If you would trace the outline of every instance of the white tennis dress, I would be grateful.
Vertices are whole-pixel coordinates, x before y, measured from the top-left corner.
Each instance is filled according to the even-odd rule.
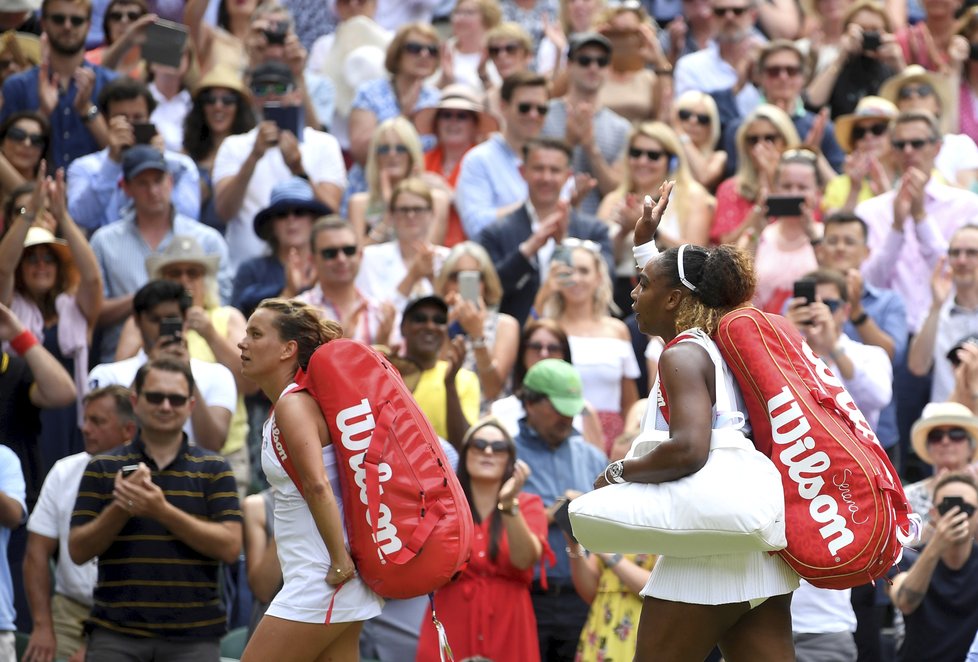
[[[711,605],[748,602],[755,606],[766,598],[791,592],[799,586],[799,577],[778,554],[772,555],[765,552],[720,555],[691,558],[660,557],[641,595],[679,602]],[[692,342],[704,348],[722,371],[724,384],[716,384],[717,390],[726,387],[733,408],[743,413],[746,409],[739,389],[714,342],[698,328],[683,333],[691,335],[679,342]],[[643,431],[669,430],[658,405],[662,400],[658,375],[650,396],[651,401],[642,422]],[[739,476],[730,476],[729,483],[717,489],[736,490]],[[714,405],[713,414],[716,428],[717,411]]]
[[[286,620],[309,623],[346,622],[367,620],[380,614],[384,601],[366,586],[358,575],[338,588],[326,584],[326,576],[331,563],[328,551],[305,500],[277,458],[273,444],[273,435],[278,437],[274,409],[263,427],[262,454],[262,466],[270,484],[276,488],[274,511],[274,532],[284,583],[265,613]],[[343,505],[339,487],[335,454],[332,445],[322,448],[323,463],[342,518]],[[282,396],[298,386],[293,383],[284,390]],[[344,523],[343,530],[344,540],[348,540]]]

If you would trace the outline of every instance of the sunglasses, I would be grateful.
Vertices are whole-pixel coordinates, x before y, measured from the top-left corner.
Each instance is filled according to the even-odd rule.
[[[680,109],[678,112],[678,116],[681,121],[687,121],[694,118],[700,125],[706,126],[710,124],[711,120],[710,116],[706,114],[694,113],[693,111],[686,109]]]
[[[442,326],[447,325],[448,321],[447,314],[438,312],[440,313],[429,314],[419,311],[414,311],[408,317],[409,321],[416,324],[421,324],[434,323],[435,325]]]
[[[357,245],[346,245],[339,247],[330,247],[319,249],[319,255],[325,260],[331,260],[336,259],[339,255],[341,253],[347,257],[353,257],[357,251]]]
[[[41,264],[50,265],[57,263],[57,258],[53,253],[44,251],[46,252],[32,252],[24,254],[23,258],[23,262],[29,265],[37,265]]]
[[[308,209],[296,208],[292,208],[276,212],[270,216],[272,220],[278,220],[287,218],[292,216],[299,217],[310,217],[314,215],[314,212]]]
[[[484,452],[488,447],[494,454],[499,453],[508,452],[509,448],[508,442],[501,440],[492,441],[481,438],[472,438],[469,443],[470,447]]]
[[[394,214],[406,218],[417,217],[431,211],[431,207],[397,207],[392,210]]]
[[[464,121],[475,120],[475,114],[469,111],[459,110],[455,111],[447,110],[439,110],[436,114],[436,120],[447,120]]]
[[[404,155],[409,153],[407,146],[403,144],[389,145],[391,144],[381,144],[376,147],[376,154],[383,157],[393,152],[399,155]]]
[[[840,309],[843,304],[842,299],[823,299],[822,303],[826,305],[833,314]]]
[[[928,431],[926,439],[927,444],[935,444],[941,442],[945,437],[956,443],[968,441],[970,438],[966,430],[962,428],[934,428]]]
[[[88,22],[88,17],[79,15],[67,15],[59,13],[53,13],[47,15],[45,18],[56,25],[63,26],[70,22],[73,27],[79,27]]]
[[[889,127],[887,123],[880,122],[867,126],[854,126],[851,132],[852,141],[856,141],[860,140],[869,134],[879,137],[886,133]]]
[[[211,92],[205,92],[200,96],[200,100],[203,105],[215,105],[219,104],[227,107],[237,105],[238,100],[236,95],[231,93],[223,94],[218,94]]]
[[[205,274],[205,270],[198,267],[187,267],[181,268],[179,267],[165,268],[162,272],[163,278],[170,280],[176,280],[185,277],[194,280],[202,278]]]
[[[781,136],[777,134],[762,134],[758,135],[750,135],[745,137],[746,144],[750,146],[755,146],[762,141],[771,144],[773,144],[781,138]]]
[[[644,155],[648,159],[654,162],[659,160],[664,157],[671,156],[668,152],[656,150],[645,150],[634,147],[630,147],[628,151],[629,157],[635,159],[639,158]]]
[[[792,78],[800,75],[802,70],[800,66],[782,65],[772,65],[772,66],[763,67],[765,75],[771,78],[777,78],[783,75]]]
[[[555,354],[563,354],[563,348],[560,344],[552,343],[528,342],[525,349],[540,353],[539,352],[546,350],[548,354],[554,355]]]
[[[143,13],[135,11],[124,12],[120,11],[112,11],[107,14],[108,19],[111,21],[121,21],[124,17],[128,22],[133,22],[143,16]]]
[[[729,7],[713,7],[713,13],[717,18],[722,18],[731,13],[738,18],[748,11],[749,6],[731,6]]]
[[[901,88],[898,92],[898,99],[903,100],[909,99],[914,96],[920,97],[931,96],[934,92],[934,88],[928,84],[920,84],[918,85],[907,85]]]
[[[914,151],[918,151],[926,146],[934,143],[935,139],[915,139],[911,140],[893,140],[891,143],[892,147],[897,150],[902,152],[909,146]]]
[[[439,52],[439,48],[437,45],[425,44],[414,42],[409,42],[404,45],[404,50],[408,53],[415,56],[423,54],[433,57],[437,56]]]
[[[948,256],[953,259],[961,257],[966,257],[972,259],[978,257],[978,249],[972,248],[950,248],[947,252]]]
[[[523,46],[518,43],[509,43],[501,46],[494,46],[490,45],[487,50],[490,57],[497,57],[500,53],[504,52],[508,55],[515,55],[523,50]]]
[[[256,83],[252,84],[251,89],[255,96],[265,96],[273,94],[278,95],[283,95],[293,91],[294,87],[293,83],[281,82],[268,83]]]
[[[603,68],[607,67],[610,61],[609,57],[605,56],[590,56],[582,54],[574,57],[574,62],[579,66],[586,68],[590,67],[593,64],[597,64],[599,68]]]
[[[148,391],[143,393],[146,400],[153,405],[160,405],[165,401],[169,401],[170,405],[174,407],[183,407],[191,397],[185,395],[159,392],[152,392]]]
[[[45,136],[40,133],[29,133],[25,130],[19,127],[11,127],[6,133],[5,138],[18,143],[29,142],[30,146],[35,147],[40,147],[44,145],[45,141]]]
[[[546,116],[549,111],[549,106],[545,104],[533,104],[528,102],[525,102],[517,104],[517,109],[520,114],[526,115],[535,110],[539,116],[543,117]]]

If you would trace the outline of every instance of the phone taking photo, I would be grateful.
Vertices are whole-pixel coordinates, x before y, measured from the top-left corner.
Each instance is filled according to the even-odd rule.
[[[766,201],[767,211],[768,215],[772,217],[793,217],[802,215],[802,206],[805,200],[802,196],[768,196]]]
[[[938,513],[943,517],[956,506],[970,518],[974,513],[976,509],[972,504],[968,503],[961,496],[946,496],[937,506]]]
[[[184,322],[182,318],[178,317],[167,317],[160,320],[160,337],[168,337],[178,340],[182,338],[183,334],[183,326]]]
[[[150,144],[151,140],[157,135],[157,129],[153,123],[134,123],[132,126],[136,144]]]
[[[136,471],[139,469],[138,464],[131,464],[122,467],[121,472],[123,478],[127,478]]]
[[[477,305],[479,298],[479,285],[481,281],[481,272],[474,270],[463,270],[458,273],[458,280],[459,292],[462,299]]]
[[[269,120],[274,122],[280,131],[288,130],[296,136],[300,143],[303,141],[303,133],[304,118],[301,105],[288,106],[284,105],[276,101],[264,104],[262,112],[264,120]]]

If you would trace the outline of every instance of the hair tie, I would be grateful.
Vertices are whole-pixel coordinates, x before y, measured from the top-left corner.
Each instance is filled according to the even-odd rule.
[[[684,253],[689,244],[682,244],[678,250],[678,272],[679,278],[682,284],[687,287],[691,292],[696,292],[698,288],[685,278],[684,259]]]

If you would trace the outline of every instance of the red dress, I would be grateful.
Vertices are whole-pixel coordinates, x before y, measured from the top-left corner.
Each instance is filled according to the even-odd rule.
[[[520,570],[510,564],[507,535],[503,528],[496,561],[489,558],[489,525],[491,517],[476,525],[469,564],[459,578],[435,593],[434,603],[438,618],[443,624],[455,659],[459,660],[478,655],[498,661],[538,662],[540,658],[536,622],[529,591],[534,569]],[[548,527],[542,501],[539,496],[521,493],[518,498],[520,510],[530,530],[542,543],[546,556]],[[416,661],[421,662],[439,662],[438,637],[431,619],[430,606],[421,628]]]
[[[454,202],[449,207],[445,239],[442,244],[449,248],[467,239],[467,238]],[[442,167],[444,155],[440,146],[437,146],[425,154],[424,168],[426,172],[432,172],[442,176]],[[454,168],[446,180],[454,189],[460,172],[461,159],[459,159]]]

